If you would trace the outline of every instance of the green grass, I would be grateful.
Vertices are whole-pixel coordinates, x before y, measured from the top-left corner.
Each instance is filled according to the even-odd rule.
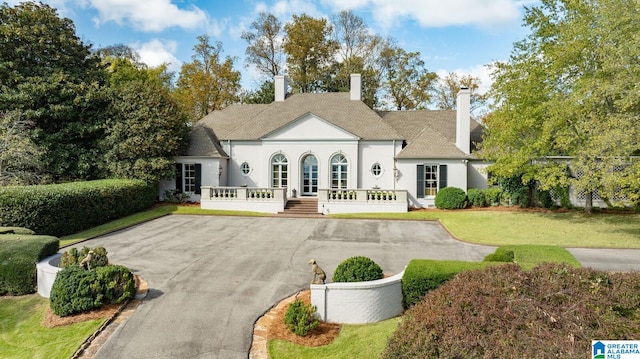
[[[168,205],[162,205],[146,211],[137,213],[90,229],[82,232],[67,236],[61,238],[60,243],[61,247],[69,245],[125,228],[170,214],[187,215],[208,215],[231,216],[266,216],[270,215],[258,212],[238,211],[206,210],[199,207],[190,206]]]
[[[387,340],[394,332],[401,318],[393,318],[381,322],[365,325],[343,325],[342,329],[338,337],[333,343],[319,347],[308,347],[294,344],[290,342],[282,340],[270,340],[268,343],[269,354],[272,359],[285,359],[289,358],[294,359],[303,358],[308,359],[319,358],[328,359],[332,358],[337,359],[347,358],[354,359],[360,358],[364,359],[375,358],[379,357],[386,345]]]
[[[9,297],[0,297],[0,358],[6,359],[23,358],[27,359],[36,358],[44,358],[48,359],[61,358],[67,359],[79,348],[82,343],[100,327],[105,320],[104,319],[88,321],[71,325],[53,328],[45,328],[42,324],[49,301],[36,295],[15,298]]]
[[[531,244],[570,247],[619,248],[640,248],[640,214],[613,214],[601,213],[589,215],[576,211],[561,213],[516,212],[500,211],[476,211],[463,210],[459,211],[414,211],[406,213],[380,214],[349,214],[331,215],[336,218],[366,218],[416,220],[438,220],[452,233],[458,238],[465,241],[480,244],[501,246]]]
[[[536,266],[544,262],[565,263],[577,268],[581,266],[580,262],[564,248],[556,246],[534,245],[510,245],[501,247],[508,251],[513,251],[515,256],[514,260],[525,270],[529,270]]]

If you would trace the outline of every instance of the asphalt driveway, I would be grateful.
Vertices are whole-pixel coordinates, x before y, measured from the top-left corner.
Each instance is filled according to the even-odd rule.
[[[111,261],[128,267],[149,282],[149,294],[129,319],[120,325],[94,358],[246,358],[251,344],[253,323],[273,305],[297,291],[307,288],[313,276],[307,261],[314,257],[330,278],[338,264],[348,257],[360,255],[370,257],[380,265],[387,274],[398,273],[414,258],[480,261],[496,248],[455,241],[437,222],[416,221],[352,220],[299,218],[180,216],[175,215],[161,218],[77,245],[105,246]],[[571,253],[585,266],[608,270],[640,270],[640,250],[570,249]]]
[[[330,278],[337,265],[348,257],[359,255],[370,257],[380,265],[385,273],[398,273],[414,258],[481,260],[495,248],[456,242],[437,222],[284,218],[264,218],[185,216],[168,216],[80,244],[106,247],[111,261],[128,267],[147,281],[150,289],[147,297],[129,319],[118,328],[97,354],[97,358],[246,358],[251,344],[253,323],[274,304],[299,290],[307,288],[313,276],[307,262],[314,257]]]

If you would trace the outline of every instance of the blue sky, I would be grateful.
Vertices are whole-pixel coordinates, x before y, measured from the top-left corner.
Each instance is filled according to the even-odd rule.
[[[260,11],[270,11],[284,23],[290,20],[292,14],[306,13],[315,17],[328,17],[344,9],[350,9],[363,18],[372,31],[385,37],[389,36],[397,40],[398,45],[408,51],[419,51],[428,69],[442,74],[453,71],[463,74],[469,74],[480,78],[485,89],[490,81],[485,65],[495,61],[507,60],[515,42],[524,38],[528,31],[521,26],[524,7],[534,5],[536,0],[323,0],[313,1],[291,0],[236,0],[230,1],[210,0],[42,0],[59,10],[59,14],[74,21],[77,33],[84,42],[92,44],[96,48],[117,44],[129,45],[139,52],[143,61],[152,67],[167,61],[176,73],[184,62],[190,62],[197,35],[208,34],[212,40],[222,42],[224,54],[237,57],[235,68],[242,71],[242,85],[247,88],[256,87],[261,80],[252,68],[247,68],[244,63],[246,42],[240,38],[242,31],[248,30]],[[17,4],[18,0],[8,0],[9,5]]]

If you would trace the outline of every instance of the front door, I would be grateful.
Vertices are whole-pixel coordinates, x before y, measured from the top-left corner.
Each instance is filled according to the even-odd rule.
[[[318,162],[315,156],[309,155],[304,158],[303,163],[303,176],[302,191],[302,195],[311,196],[317,195],[318,187]]]

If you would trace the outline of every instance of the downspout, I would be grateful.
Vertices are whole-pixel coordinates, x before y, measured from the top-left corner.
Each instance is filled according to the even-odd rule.
[[[396,149],[395,144],[396,146],[396,141],[394,138],[393,143],[393,159],[394,163],[392,171],[393,171],[393,188],[394,192],[396,189],[396,184],[397,178],[396,180],[397,172],[397,166],[396,153]]]

